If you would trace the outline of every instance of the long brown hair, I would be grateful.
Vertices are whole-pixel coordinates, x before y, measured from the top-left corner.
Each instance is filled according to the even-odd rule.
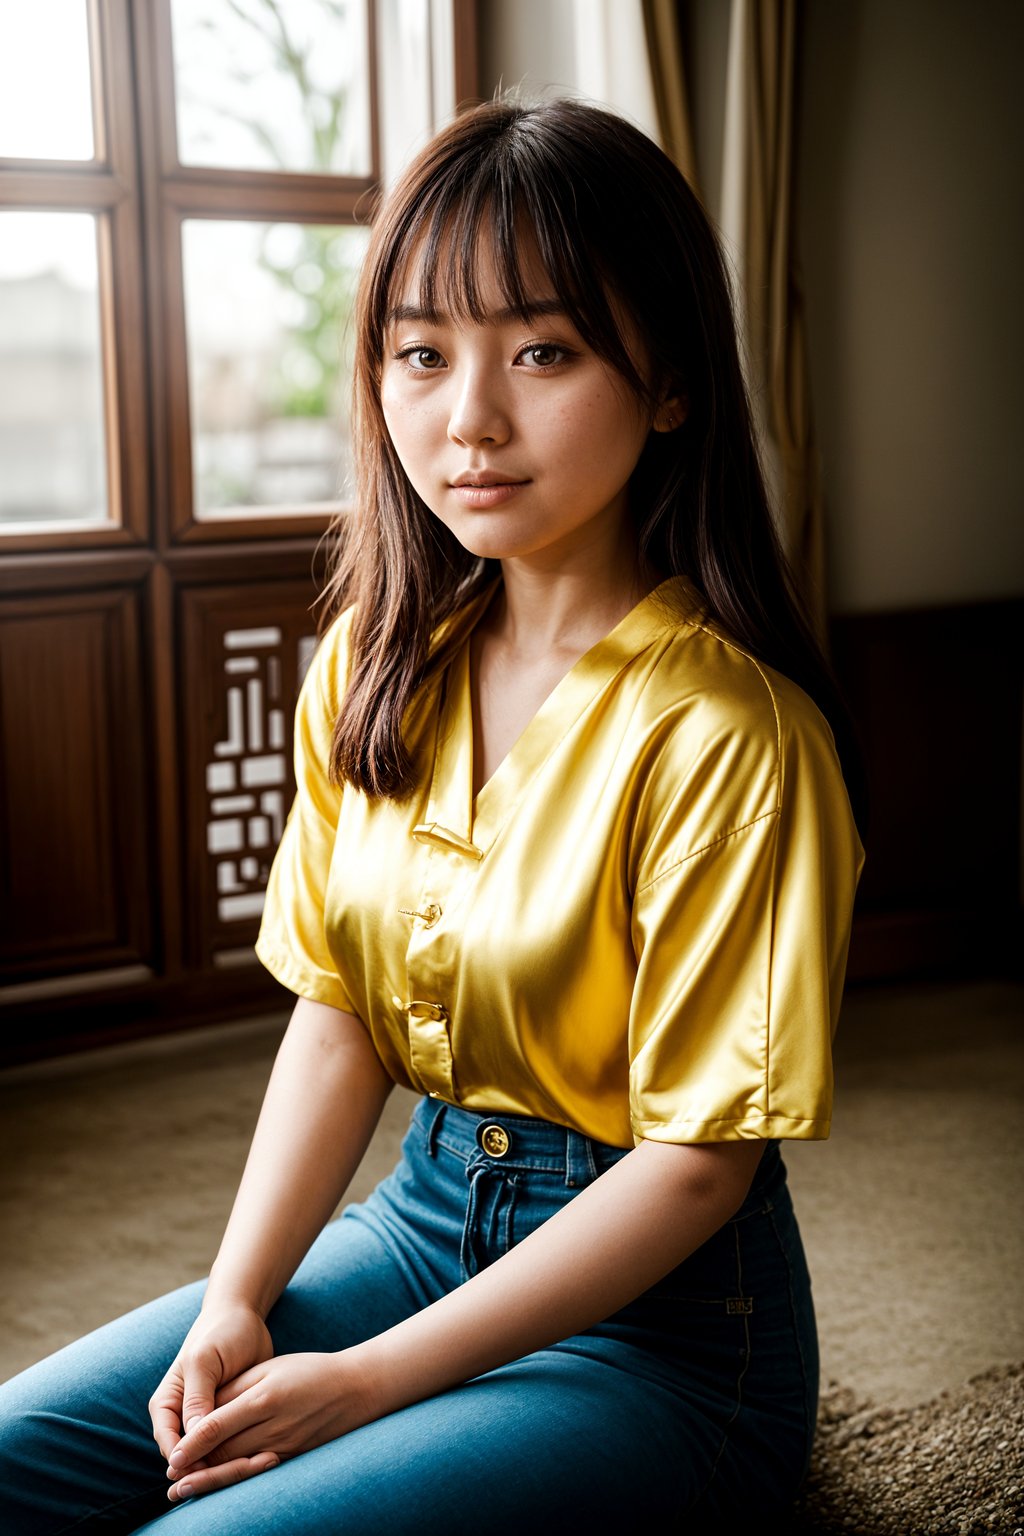
[[[789,676],[810,694],[832,726],[856,811],[861,811],[859,759],[849,718],[794,587],[770,514],[738,352],[728,282],[716,236],[696,196],[670,160],[641,132],[609,112],[567,98],[529,105],[502,99],[467,111],[441,132],[412,163],[378,212],[357,299],[354,401],[356,507],[336,526],[336,565],[323,593],[322,626],[355,603],[349,684],[333,740],[331,774],[375,796],[399,797],[412,788],[415,770],[402,731],[408,705],[431,668],[430,638],[439,623],[498,574],[499,566],[470,554],[421,501],[406,477],[384,424],[380,388],[387,320],[414,253],[421,256],[419,304],[461,318],[484,319],[476,280],[481,232],[489,234],[506,303],[527,319],[526,264],[531,247],[539,254],[553,291],[586,343],[617,371],[647,408],[667,387],[687,395],[686,424],[672,433],[651,433],[630,483],[629,505],[640,561],[665,576],[684,574],[703,596],[709,616],[757,657]],[[610,296],[628,311],[651,365],[647,380],[638,374],[614,318]]]

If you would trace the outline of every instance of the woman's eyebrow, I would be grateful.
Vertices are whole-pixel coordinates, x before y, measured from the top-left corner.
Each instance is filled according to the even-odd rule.
[[[509,323],[515,320],[526,322],[545,316],[563,316],[567,313],[563,303],[559,298],[542,299],[527,299],[521,307],[512,305],[487,313],[483,318],[483,323],[496,325]],[[450,323],[450,317],[439,310],[426,308],[416,304],[407,303],[395,306],[388,313],[386,321],[387,326],[410,322],[432,325],[442,325]]]

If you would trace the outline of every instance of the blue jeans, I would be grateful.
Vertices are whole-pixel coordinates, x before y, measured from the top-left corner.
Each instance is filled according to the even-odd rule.
[[[165,1466],[152,1440],[146,1400],[176,1353],[202,1302],[201,1282],[173,1292],[90,1334],[0,1387],[0,1529],[8,1536],[144,1531],[154,1536],[475,1536],[566,1529],[619,1533],[712,1529],[747,1514],[763,1531],[767,1515],[791,1503],[808,1464],[816,1414],[818,1361],[810,1283],[777,1142],[768,1142],[744,1206],[714,1236],[666,1278],[599,1326],[350,1433],[245,1482],[175,1507],[167,1504]],[[268,1318],[276,1352],[337,1351],[374,1335],[451,1290],[539,1226],[625,1153],[544,1122],[506,1115],[482,1116],[424,1099],[414,1112],[399,1165],[363,1205],[351,1206],[321,1234]],[[507,1131],[509,1149],[499,1158],[484,1151],[479,1132],[494,1122]]]

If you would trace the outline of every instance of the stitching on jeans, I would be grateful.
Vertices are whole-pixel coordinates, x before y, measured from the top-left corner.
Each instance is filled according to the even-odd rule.
[[[732,1413],[723,1428],[722,1438],[708,1477],[705,1483],[692,1500],[687,1512],[692,1511],[704,1498],[716,1476],[719,1464],[729,1439],[730,1430],[738,1417],[742,1407],[742,1383],[751,1361],[749,1318],[745,1313],[743,1319],[745,1344],[744,1359],[736,1379],[736,1402]],[[736,1256],[736,1295],[743,1295],[740,1241],[738,1228],[734,1228]]]
[[[805,1358],[798,1324],[796,1303],[794,1292],[792,1267],[789,1254],[778,1230],[772,1208],[767,1213],[773,1234],[786,1267],[787,1281],[787,1292],[789,1299],[791,1318],[804,1389],[802,1400],[802,1415],[804,1424],[805,1442],[808,1446],[808,1459],[812,1448],[815,1426],[811,1425],[808,1410],[809,1384]]]
[[[761,1205],[741,1215],[730,1218],[728,1225],[736,1226],[754,1217],[765,1215],[774,1209],[773,1203],[770,1199],[766,1199]]]
[[[584,1138],[584,1145],[590,1178],[594,1180],[599,1176],[593,1152],[592,1144],[590,1138]]]
[[[433,1159],[436,1155],[436,1149],[440,1127],[444,1117],[446,1106],[443,1102],[435,1106],[433,1114],[426,1132],[425,1141],[427,1154]]]
[[[515,1174],[503,1181],[505,1186],[504,1197],[503,1228],[503,1252],[507,1254],[514,1245],[512,1226],[514,1210],[517,1201],[518,1189],[520,1181]]]
[[[481,1165],[470,1171],[468,1167],[469,1184],[466,1209],[463,1221],[463,1229],[460,1247],[460,1263],[464,1280],[471,1278],[479,1269],[478,1259],[474,1242],[474,1237],[479,1215],[478,1185],[485,1168]]]
[[[564,1162],[554,1163],[529,1161],[528,1163],[506,1158],[493,1159],[494,1166],[525,1172],[537,1172],[564,1173]],[[437,1136],[436,1145],[466,1163],[478,1149],[475,1145],[471,1148],[457,1147],[447,1142],[442,1135]]]

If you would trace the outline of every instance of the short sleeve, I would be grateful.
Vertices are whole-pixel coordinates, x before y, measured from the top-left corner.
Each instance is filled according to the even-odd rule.
[[[337,829],[342,790],[328,782],[327,770],[333,733],[347,674],[347,652],[352,610],[346,610],[326,633],[309,666],[297,702],[294,733],[294,762],[296,793],[270,873],[256,952],[263,965],[286,987],[297,994],[350,1013],[355,1011],[334,967],[325,936],[324,919],[325,896]]]
[[[775,790],[756,815],[729,823],[697,847],[679,846],[670,857],[672,826],[661,827],[656,873],[635,891],[632,941],[638,966],[629,1024],[630,1117],[636,1138],[685,1143],[751,1138],[821,1139],[829,1135],[833,1086],[831,1046],[841,1000],[854,896],[863,856],[829,729],[807,700],[794,721],[778,714],[778,735],[770,745]],[[694,818],[684,791],[673,814],[692,827]],[[731,790],[719,783],[714,800],[728,803]]]

